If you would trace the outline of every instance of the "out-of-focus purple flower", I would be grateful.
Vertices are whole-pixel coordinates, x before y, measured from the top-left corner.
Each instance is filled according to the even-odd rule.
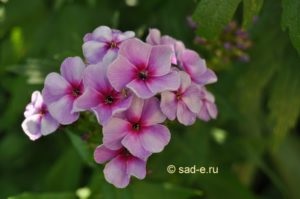
[[[113,60],[116,57],[121,43],[126,40],[135,36],[135,33],[132,31],[121,32],[121,31],[114,29],[110,29],[109,27],[105,26],[101,26],[97,28],[91,33],[89,33],[84,36],[83,53],[86,59],[89,64],[95,64],[105,59],[109,62]]]
[[[232,49],[232,44],[229,42],[225,42],[224,45],[223,45],[226,50],[228,50]]]
[[[180,86],[178,90],[174,92],[166,91],[161,94],[161,102],[160,106],[162,111],[168,118],[168,119],[173,120],[177,117],[179,122],[185,125],[191,125],[195,122],[196,118],[196,114],[200,111],[200,91],[197,85],[191,82],[191,80],[188,74],[182,71],[179,72],[181,78],[181,82]]]
[[[180,65],[190,76],[193,82],[194,82],[200,85],[204,85],[214,83],[217,81],[217,77],[213,71],[211,69],[207,68],[205,60],[200,57],[195,51],[189,50],[185,50],[179,55],[180,61]]]
[[[198,36],[196,36],[194,40],[194,41],[196,44],[205,45],[208,43],[206,39],[202,37]]]
[[[248,54],[243,54],[239,56],[238,59],[242,62],[246,63],[250,61],[250,58]]]
[[[146,175],[146,159],[141,159],[134,156],[124,147],[114,150],[108,148],[103,145],[100,145],[95,149],[94,154],[94,158],[97,163],[102,164],[108,162],[105,166],[104,171],[104,176],[107,181],[115,186],[119,188],[124,188],[128,185],[130,181],[130,177],[133,176],[139,179],[144,179]]]
[[[118,91],[120,91],[126,87],[130,89],[139,97],[145,99],[152,97],[158,93],[167,90],[176,90],[179,86],[179,77],[176,71],[171,71],[171,58],[172,50],[169,46],[165,45],[152,46],[137,39],[131,39],[124,41],[120,48],[118,57],[109,65],[107,73],[108,78],[112,86]]]
[[[83,74],[85,68],[85,64],[83,62],[80,57],[69,57],[64,60],[61,66],[60,70],[61,74],[55,73],[54,72],[47,75],[46,80],[45,78],[44,88],[42,92],[43,98],[46,104],[51,115],[60,123],[65,125],[70,124],[77,120],[79,117],[79,113],[74,110],[74,103],[77,99],[83,92],[84,88],[82,80]]]
[[[192,16],[189,16],[186,18],[187,22],[188,25],[191,29],[196,30],[198,26],[196,22],[193,20]]]
[[[172,49],[172,55],[171,60],[172,64],[178,64],[178,56],[182,50],[183,51],[185,48],[184,43],[171,37],[167,35],[161,36],[161,34],[159,30],[157,29],[150,29],[147,37],[146,40],[147,43],[153,45],[169,45]]]
[[[48,111],[47,106],[44,104],[42,96],[40,92],[36,91],[32,93],[31,99],[31,103],[28,104],[24,113],[25,119],[22,124],[22,128],[25,133],[31,140],[35,140],[39,138],[43,135],[47,135],[54,132],[58,127],[59,123],[52,117]]]
[[[215,99],[213,95],[208,91],[207,91],[205,87],[202,87],[201,90],[201,107],[200,111],[197,116],[198,116],[198,118],[204,121],[208,121],[212,119],[216,119],[217,115],[218,115],[218,111],[215,103]]]
[[[74,104],[74,110],[80,111],[87,110],[91,109],[95,113],[100,124],[104,124],[115,114],[122,111],[126,110],[130,106],[132,97],[131,95],[127,96],[127,94],[123,92],[116,92],[110,84],[107,78],[106,72],[107,66],[101,62],[95,65],[89,65],[85,70],[83,80],[84,85],[85,89],[84,93],[78,98]]]
[[[135,156],[144,159],[148,157],[151,153],[156,153],[161,152],[164,148],[170,141],[170,134],[169,129],[165,126],[158,123],[164,122],[166,118],[164,114],[161,112],[158,99],[154,97],[147,100],[143,100],[139,98],[135,97],[133,99],[131,107],[120,117],[113,117],[103,128],[103,144],[107,147],[111,149],[117,149],[123,146],[128,149],[129,152]]]

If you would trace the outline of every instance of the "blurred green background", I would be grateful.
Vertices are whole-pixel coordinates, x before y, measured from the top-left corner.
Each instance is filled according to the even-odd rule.
[[[71,198],[136,199],[160,198],[189,199],[201,198],[214,199],[278,199],[285,198],[300,199],[300,132],[299,118],[300,104],[300,57],[290,41],[289,34],[281,28],[282,14],[291,22],[289,27],[292,41],[296,41],[298,37],[293,37],[292,30],[300,35],[300,4],[295,0],[265,0],[254,24],[244,26],[249,32],[253,44],[249,51],[250,61],[245,63],[234,60],[222,65],[222,57],[215,57],[215,52],[210,51],[202,52],[203,48],[194,42],[195,35],[211,33],[210,26],[215,27],[216,21],[205,22],[205,18],[216,17],[224,4],[217,4],[211,15],[195,14],[195,20],[200,20],[200,31],[195,32],[188,26],[186,18],[194,13],[198,2],[193,0],[28,0],[0,0],[0,163],[0,198],[23,199],[67,199]],[[145,180],[141,181],[134,179],[128,188],[121,190],[115,188],[104,180],[102,171],[104,166],[95,164],[92,159],[92,151],[96,145],[101,143],[101,129],[90,115],[82,115],[82,119],[71,127],[61,128],[53,134],[32,143],[22,131],[21,126],[25,105],[29,102],[32,91],[43,89],[43,78],[51,71],[58,71],[61,61],[68,56],[82,56],[81,46],[83,35],[101,25],[106,25],[123,30],[134,30],[138,37],[145,38],[150,27],[159,28],[163,34],[168,34],[183,41],[189,48],[198,50],[207,60],[210,67],[216,70],[219,79],[217,83],[207,88],[214,93],[219,110],[218,119],[207,123],[199,121],[189,128],[173,123],[168,124],[172,133],[171,142],[162,153],[152,155],[148,163],[148,174]],[[171,164],[178,166],[214,166],[219,168],[219,174],[167,174],[166,167]],[[245,8],[258,0],[249,1],[245,0],[237,8],[233,17],[240,25],[245,17]],[[299,10],[291,16],[289,9]],[[89,139],[81,139],[86,135],[90,135]],[[220,66],[214,65],[216,58]]]

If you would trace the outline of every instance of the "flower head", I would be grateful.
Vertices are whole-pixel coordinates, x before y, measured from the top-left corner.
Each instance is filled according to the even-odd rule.
[[[200,57],[195,51],[189,50],[184,50],[179,54],[180,65],[183,69],[185,71],[191,76],[192,81],[200,85],[204,85],[213,83],[217,81],[217,77],[213,71],[208,68],[207,68],[205,60]]]
[[[137,39],[130,39],[122,43],[118,56],[111,64],[108,68],[107,76],[110,82],[115,89],[119,91],[126,87],[132,90],[139,98],[146,99],[152,97],[158,93],[167,90],[176,90],[179,85],[179,77],[176,71],[171,71],[171,60],[172,50],[169,46],[165,45],[152,46]]]
[[[84,38],[83,51],[83,53],[86,59],[89,64],[95,64],[105,59],[111,61],[116,57],[121,43],[126,40],[135,36],[135,33],[131,31],[127,31],[123,33],[121,31],[114,29],[110,29],[109,27],[105,26],[101,26],[97,28],[91,33],[86,34]]]
[[[104,176],[107,181],[115,186],[119,188],[124,188],[129,184],[131,175],[139,179],[144,179],[146,175],[146,160],[138,158],[132,155],[126,148],[122,147],[116,150],[112,150],[108,148],[103,145],[99,145],[95,150],[94,154],[94,158],[97,163],[102,164],[108,162],[105,166],[104,171]]]
[[[185,49],[185,48],[184,44],[180,41],[175,39],[174,38],[167,35],[161,36],[161,34],[159,30],[157,29],[151,29],[150,28],[149,33],[146,39],[146,42],[152,45],[169,45],[172,49],[172,56],[171,58],[172,64],[178,64],[178,55],[181,54],[179,53]]]
[[[201,108],[198,114],[197,113],[198,118],[204,121],[208,121],[212,119],[216,119],[217,115],[218,115],[218,111],[215,103],[215,99],[213,95],[209,92],[207,91],[205,87],[202,87],[201,92]]]
[[[25,119],[22,124],[22,128],[24,132],[28,135],[31,140],[35,140],[39,138],[43,135],[47,135],[53,132],[58,128],[59,124],[50,114],[48,111],[47,106],[44,104],[43,99],[40,92],[36,91],[32,93],[31,99],[31,103],[28,104],[24,113]]]
[[[189,75],[183,71],[179,71],[181,81],[179,89],[176,91],[170,92],[172,91],[166,91],[161,94],[161,102],[160,106],[162,111],[168,118],[168,119],[173,120],[177,117],[179,122],[185,125],[190,125],[194,123],[196,119],[197,114],[200,110],[200,91],[197,85],[191,82]]]
[[[103,144],[108,148],[113,149],[117,149],[123,146],[132,154],[137,157],[144,159],[148,157],[152,153],[161,152],[168,143],[170,139],[170,133],[167,127],[166,127],[158,123],[162,123],[166,118],[160,110],[158,98],[151,98],[147,100],[143,100],[135,97],[132,102],[132,104],[129,109],[125,111],[123,115],[119,117],[113,117],[103,128]]]
[[[51,73],[45,78],[44,88],[42,92],[43,98],[47,106],[50,113],[59,123],[64,124],[71,124],[79,118],[79,113],[73,110],[73,105],[77,98],[83,93],[84,89],[82,79],[85,66],[82,60],[78,57],[69,57],[63,61],[60,71],[61,71],[61,74],[55,73]]]
[[[110,84],[107,78],[106,73],[106,65],[102,63],[99,63],[95,65],[89,65],[85,70],[83,80],[84,85],[85,89],[84,93],[77,99],[74,105],[75,110],[81,110],[79,111],[91,109],[95,113],[100,124],[104,124],[115,114],[122,111],[126,110],[130,106],[131,102],[132,96],[127,93],[121,92],[117,92]]]

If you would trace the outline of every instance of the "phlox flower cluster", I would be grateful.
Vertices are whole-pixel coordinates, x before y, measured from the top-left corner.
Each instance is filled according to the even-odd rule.
[[[70,125],[80,118],[80,112],[87,111],[93,112],[102,128],[103,137],[102,144],[97,147],[94,152],[94,160],[100,164],[105,164],[104,173],[105,179],[110,183],[119,188],[124,188],[129,184],[131,176],[142,179],[146,176],[146,161],[152,154],[161,152],[169,142],[171,137],[169,129],[163,124],[167,119],[175,120],[186,126],[191,125],[198,119],[205,121],[216,118],[217,112],[214,96],[204,86],[218,81],[215,73],[206,66],[206,62],[194,51],[186,48],[183,43],[169,36],[162,36],[159,30],[151,28],[145,42],[137,38],[132,31],[122,32],[102,25],[84,36],[83,50],[84,60],[79,57],[68,57],[62,62],[59,73],[54,72],[47,75],[42,92],[36,91],[32,94],[31,102],[26,108],[24,121],[21,126],[31,140],[35,140],[45,135],[52,133],[61,125]]]

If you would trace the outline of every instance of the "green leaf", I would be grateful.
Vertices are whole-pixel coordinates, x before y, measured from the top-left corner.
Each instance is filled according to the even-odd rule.
[[[82,165],[82,164],[81,160],[76,152],[73,148],[70,148],[64,152],[58,160],[49,171],[47,176],[45,178],[45,184],[46,190],[53,191],[68,191],[75,190],[77,187],[79,183]]]
[[[258,15],[263,5],[264,0],[243,0],[243,25],[245,28],[250,26],[253,21],[254,17]]]
[[[300,169],[299,171],[300,163],[300,155],[299,157],[300,146],[298,137],[291,135],[292,136],[286,138],[276,152],[272,154],[272,159],[276,169],[280,176],[285,186],[285,193],[284,191],[285,197],[283,198],[295,199],[299,199],[300,193],[299,185],[300,183]]]
[[[275,147],[279,143],[283,140],[288,132],[296,125],[300,112],[300,94],[299,90],[300,86],[300,74],[299,67],[300,59],[296,56],[289,56],[285,63],[285,67],[278,73],[271,91],[271,95],[269,103],[270,115],[270,119],[273,125],[273,133],[274,138],[273,143]],[[291,51],[289,54],[293,55]]]
[[[43,193],[39,194],[29,193],[23,193],[23,194],[16,196],[8,197],[8,199],[76,199],[76,198],[75,194],[69,193]]]
[[[283,11],[282,16],[282,20],[281,22],[283,30],[287,30],[289,31],[289,35],[294,47],[296,48],[299,54],[300,54],[300,13],[299,15],[300,9],[300,1],[298,0],[283,0],[282,3]]]
[[[87,164],[91,166],[94,165],[93,156],[92,152],[90,151],[89,150],[89,149],[86,142],[83,141],[79,136],[75,134],[70,131],[67,130],[67,133],[74,147],[78,152],[81,157]]]
[[[200,35],[205,37],[209,39],[213,39],[217,37],[218,35],[222,30],[231,20],[241,0],[202,0],[197,6],[197,7],[193,15],[193,19],[199,24],[199,27],[197,31]]]

